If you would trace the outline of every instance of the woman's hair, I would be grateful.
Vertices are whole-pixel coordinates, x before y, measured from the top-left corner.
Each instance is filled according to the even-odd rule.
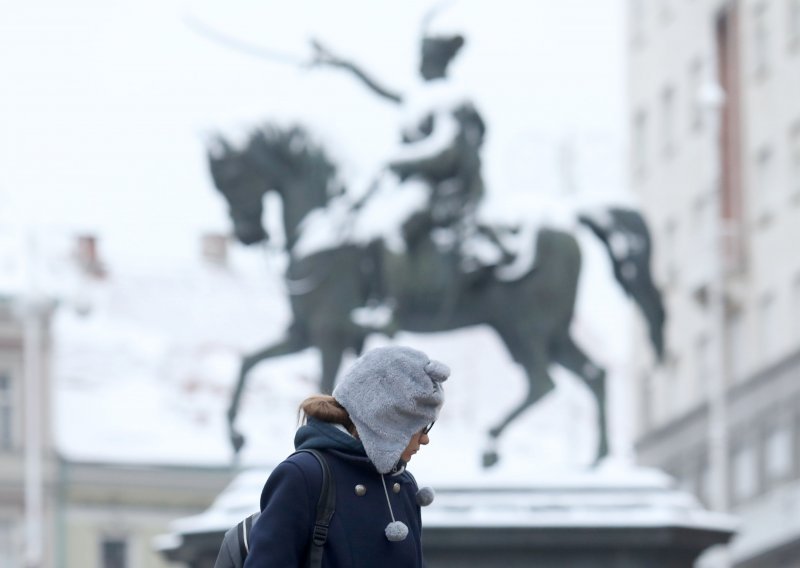
[[[318,394],[308,397],[300,404],[299,411],[299,416],[301,423],[306,423],[308,418],[311,417],[325,422],[343,425],[352,436],[358,437],[356,429],[346,409],[335,399],[329,395]]]

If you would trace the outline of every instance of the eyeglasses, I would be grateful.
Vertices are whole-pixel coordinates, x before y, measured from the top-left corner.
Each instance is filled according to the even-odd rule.
[[[422,434],[427,435],[435,424],[435,421],[433,421],[425,427],[423,428],[422,433]]]

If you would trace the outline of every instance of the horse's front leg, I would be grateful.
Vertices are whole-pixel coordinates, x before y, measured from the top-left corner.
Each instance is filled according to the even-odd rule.
[[[506,332],[500,334],[513,357],[524,369],[528,383],[526,396],[511,410],[507,416],[488,432],[488,443],[483,456],[483,465],[486,469],[496,464],[499,460],[499,455],[497,451],[497,441],[505,429],[515,420],[538,401],[554,389],[554,384],[548,372],[549,363],[551,359],[547,344],[547,339],[539,336],[533,336],[522,342],[515,336]]]
[[[229,434],[229,438],[235,453],[239,453],[245,442],[245,438],[234,426],[235,421],[238,414],[241,398],[249,372],[260,362],[273,357],[295,353],[309,347],[307,340],[297,330],[290,328],[286,335],[281,341],[243,357],[236,385],[227,414]]]

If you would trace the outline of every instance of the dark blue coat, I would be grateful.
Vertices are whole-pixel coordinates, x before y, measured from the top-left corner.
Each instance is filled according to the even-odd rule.
[[[336,503],[323,556],[323,568],[413,568],[423,566],[422,554],[420,509],[416,501],[417,485],[411,473],[386,474],[384,478],[395,520],[404,522],[410,530],[407,539],[397,542],[390,542],[383,532],[392,519],[381,477],[366,455],[360,442],[332,425],[312,419],[298,430],[295,440],[295,448],[322,450],[330,466],[336,489]],[[250,551],[243,568],[300,568],[305,566],[316,515],[316,505],[321,489],[321,467],[312,455],[301,453],[289,457],[275,468],[268,478],[261,496],[261,515],[252,529]],[[356,495],[356,485],[367,487],[364,496]]]

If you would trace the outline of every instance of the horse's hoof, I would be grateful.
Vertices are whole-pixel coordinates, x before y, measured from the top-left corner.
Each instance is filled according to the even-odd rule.
[[[238,454],[244,445],[245,443],[245,437],[241,433],[237,432],[233,432],[230,436],[230,441],[235,453]]]
[[[482,463],[484,468],[487,469],[493,466],[498,463],[499,459],[499,454],[495,451],[486,451],[483,455]]]

